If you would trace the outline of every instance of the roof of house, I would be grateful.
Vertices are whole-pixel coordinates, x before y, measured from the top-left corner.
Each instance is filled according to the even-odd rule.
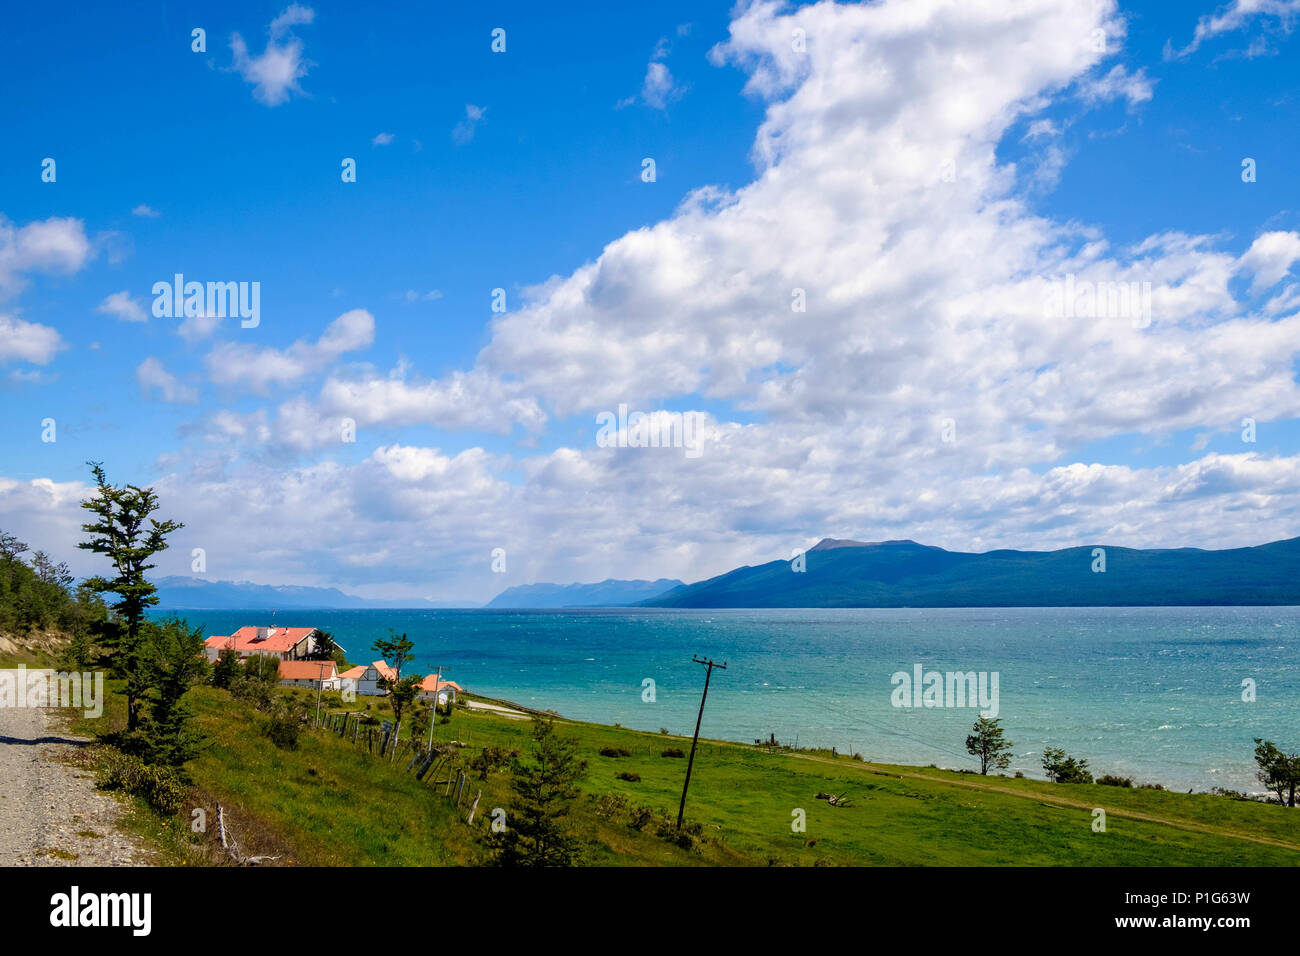
[[[344,679],[355,679],[359,680],[364,674],[368,668],[363,665],[359,665],[342,672],[339,676]]]
[[[337,668],[334,661],[279,661],[279,676],[281,680],[312,680],[331,679],[335,677]]]
[[[448,680],[444,678],[439,682],[436,674],[426,676],[420,686],[420,690],[428,693],[440,692],[449,689],[453,689],[459,692],[464,691],[456,682]]]
[[[315,631],[315,628],[268,628],[266,637],[258,638],[259,628],[255,626],[244,626],[228,636],[209,636],[204,643],[209,647],[224,648],[231,647],[238,651],[265,652],[274,653],[290,651]]]
[[[387,680],[393,680],[396,676],[396,671],[383,660],[374,661],[370,666],[378,672],[381,677]]]

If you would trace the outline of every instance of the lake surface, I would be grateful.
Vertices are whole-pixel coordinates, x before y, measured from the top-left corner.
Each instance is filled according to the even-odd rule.
[[[313,626],[330,631],[355,663],[374,660],[373,641],[395,630],[416,642],[415,670],[428,673],[437,665],[468,690],[585,720],[689,735],[694,729],[706,669],[690,660],[694,654],[728,663],[726,671],[714,671],[701,732],[704,736],[750,742],[774,734],[781,743],[834,747],[886,762],[977,768],[963,746],[979,707],[895,707],[891,675],[915,669],[998,673],[998,715],[1015,751],[1010,771],[1041,778],[1041,749],[1054,745],[1088,761],[1094,773],[1114,773],[1183,790],[1220,786],[1257,792],[1252,737],[1270,738],[1285,750],[1300,749],[1300,607],[1243,608],[888,609],[449,611],[359,610],[178,612],[207,634],[228,634],[241,625]],[[1242,702],[1242,681],[1255,681],[1257,701]],[[642,700],[646,679],[654,681],[654,701]]]

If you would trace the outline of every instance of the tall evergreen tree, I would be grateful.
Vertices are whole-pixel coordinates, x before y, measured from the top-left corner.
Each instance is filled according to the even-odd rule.
[[[489,844],[495,851],[495,862],[502,866],[572,866],[581,861],[582,844],[567,828],[565,819],[579,793],[576,784],[586,773],[586,761],[577,759],[577,745],[574,740],[556,735],[552,720],[534,717],[531,760],[526,761],[516,756],[511,759],[511,788],[514,794],[504,830],[490,834]]]
[[[197,754],[201,736],[183,699],[188,689],[207,678],[209,667],[203,653],[204,642],[201,627],[191,630],[184,621],[173,618],[160,623],[146,621],[143,626],[140,656],[147,687],[138,728],[121,742],[123,747],[135,753],[148,763],[178,767]]]
[[[167,547],[166,536],[184,526],[172,520],[161,522],[150,517],[158,507],[158,497],[152,489],[129,485],[116,487],[109,484],[101,462],[88,462],[98,487],[95,494],[80,504],[95,517],[81,528],[91,536],[77,547],[108,556],[116,573],[110,578],[96,575],[84,583],[92,592],[117,595],[117,602],[112,605],[119,621],[103,637],[112,651],[115,665],[125,679],[128,708],[128,733],[137,729],[140,721],[140,705],[149,689],[142,644],[146,609],[158,603],[156,589],[146,578],[146,572],[156,566],[148,562],[153,556]]]

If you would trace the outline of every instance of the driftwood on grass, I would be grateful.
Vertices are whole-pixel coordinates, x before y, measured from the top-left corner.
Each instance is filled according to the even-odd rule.
[[[265,862],[278,860],[279,856],[260,855],[256,856],[246,856],[240,851],[232,833],[227,830],[224,818],[224,808],[218,803],[219,836],[222,847],[237,865],[246,866],[255,866]]]

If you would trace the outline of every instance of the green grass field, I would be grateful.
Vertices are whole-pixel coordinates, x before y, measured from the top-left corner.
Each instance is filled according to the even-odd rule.
[[[576,739],[589,767],[571,824],[590,844],[587,862],[597,865],[945,865],[973,866],[1294,865],[1300,862],[1300,811],[1223,797],[963,774],[938,769],[873,764],[827,753],[771,751],[744,744],[701,740],[692,777],[686,820],[701,825],[704,836],[692,850],[682,849],[649,828],[636,830],[620,815],[603,815],[600,795],[617,795],[675,818],[687,760],[660,756],[667,747],[689,751],[690,739],[557,719],[557,730]],[[357,865],[475,865],[488,860],[481,841],[494,808],[511,807],[507,773],[495,772],[482,782],[472,770],[461,807],[443,795],[447,786],[418,782],[405,770],[409,753],[389,764],[366,752],[364,730],[357,745],[321,729],[306,730],[296,751],[279,750],[259,730],[264,717],[220,690],[204,687],[191,692],[192,706],[209,741],[202,755],[189,765],[196,804],[206,809],[211,832],[220,802],[244,853],[278,855],[280,864]],[[435,741],[461,741],[460,764],[488,744],[528,752],[530,722],[456,708],[449,722],[435,725]],[[179,817],[151,831],[179,863],[216,862],[210,840],[188,835]],[[330,712],[367,709],[377,717],[391,716],[385,700],[363,697],[345,708],[336,695],[326,701]],[[482,795],[473,829],[466,824],[469,805],[481,788]],[[834,807],[818,793],[848,794],[849,806]],[[1106,810],[1106,832],[1093,832],[1095,808]],[[625,748],[628,757],[601,757],[600,748]],[[799,810],[807,822],[803,833],[793,829]],[[617,778],[619,772],[640,775],[639,783]],[[315,694],[293,691],[307,701]],[[110,719],[121,720],[120,704]]]

